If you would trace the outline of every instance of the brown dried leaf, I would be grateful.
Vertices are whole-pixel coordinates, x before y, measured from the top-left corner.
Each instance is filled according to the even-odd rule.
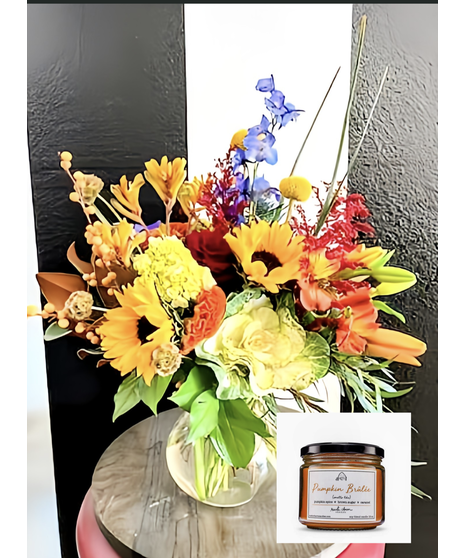
[[[107,291],[108,287],[102,286],[102,279],[106,277],[109,270],[114,272],[116,276],[115,282],[119,288],[128,284],[132,284],[137,276],[136,272],[130,270],[115,263],[110,264],[109,268],[102,268],[95,266],[95,257],[93,257],[92,261],[98,285],[97,288],[98,292],[104,303],[106,308],[114,308],[119,306],[119,303],[114,295],[109,295]]]
[[[91,263],[81,260],[77,255],[75,247],[75,242],[73,242],[67,251],[67,255],[68,259],[76,268],[81,274],[89,274],[93,272],[93,267]]]
[[[53,304],[58,312],[63,309],[67,300],[72,293],[78,291],[87,291],[87,285],[81,277],[76,275],[71,274],[48,272],[41,272],[36,275],[36,277],[42,292],[47,301]]]
[[[100,359],[97,363],[96,367],[99,368],[111,362],[110,360],[104,359]]]

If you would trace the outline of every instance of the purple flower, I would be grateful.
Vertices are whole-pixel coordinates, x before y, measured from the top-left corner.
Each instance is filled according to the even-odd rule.
[[[246,154],[247,160],[254,162],[261,162],[266,161],[268,164],[273,165],[277,162],[277,150],[273,148],[275,141],[275,137],[269,132],[262,132],[257,135],[249,132],[249,134],[244,138],[243,143],[247,149]]]
[[[271,187],[270,183],[263,176],[256,178],[253,184],[251,195],[252,201],[257,202],[261,200],[266,201],[270,201],[274,197],[277,202],[280,198],[280,193],[278,189]]]
[[[286,103],[283,108],[287,109],[285,113],[277,117],[277,123],[282,127],[286,126],[290,121],[295,121],[299,115],[302,110],[296,110],[294,105],[290,103]]]
[[[260,124],[253,127],[249,128],[248,132],[248,136],[257,136],[268,131],[271,124],[271,123],[268,118],[264,115],[263,114]]]
[[[281,116],[286,113],[287,110],[284,104],[285,97],[281,91],[274,90],[269,98],[265,98],[265,104],[268,110],[275,116]]]
[[[134,230],[138,233],[144,230],[154,230],[158,228],[161,224],[162,223],[161,220],[159,220],[154,223],[146,227],[144,227],[138,224],[134,224]]]
[[[268,78],[260,79],[257,83],[256,88],[258,91],[265,92],[270,92],[274,91],[274,80],[272,74],[270,78]]]
[[[233,172],[236,173],[236,172],[243,164],[246,159],[246,154],[244,150],[240,149],[235,149],[235,150],[231,158]]]

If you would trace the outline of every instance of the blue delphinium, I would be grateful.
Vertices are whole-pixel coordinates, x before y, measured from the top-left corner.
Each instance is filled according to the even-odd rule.
[[[276,140],[272,133],[266,131],[255,134],[249,130],[248,135],[244,138],[243,143],[247,149],[245,155],[248,161],[259,163],[265,161],[271,165],[274,165],[277,161],[277,150],[273,146]]]
[[[262,79],[257,82],[256,89],[262,92],[266,92],[271,93],[270,97],[265,99],[265,105],[273,117],[272,131],[277,124],[279,127],[284,127],[291,121],[295,121],[302,110],[296,110],[294,105],[290,103],[286,103],[284,94],[280,91],[275,89],[273,76],[270,78],[266,78]]]

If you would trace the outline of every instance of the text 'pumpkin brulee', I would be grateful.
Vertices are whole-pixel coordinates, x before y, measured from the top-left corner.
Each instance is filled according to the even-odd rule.
[[[360,443],[344,443],[314,443],[301,448],[303,463],[300,469],[300,486],[299,521],[309,528],[347,530],[373,529],[385,522],[385,471],[381,463],[384,456],[384,450],[376,445]]]

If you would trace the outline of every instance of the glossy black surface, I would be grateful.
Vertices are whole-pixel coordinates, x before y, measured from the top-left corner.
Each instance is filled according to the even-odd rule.
[[[347,442],[322,442],[320,443],[312,443],[301,448],[301,456],[308,455],[314,455],[322,453],[353,453],[373,455],[384,457],[384,449],[378,446],[370,444],[366,444]]]
[[[35,218],[40,271],[77,272],[66,259],[67,248],[75,240],[81,239],[86,222],[79,206],[69,201],[70,180],[60,168],[57,151],[68,150],[74,154],[73,168],[99,175],[106,184],[119,182],[121,174],[127,174],[129,179],[144,169],[144,162],[152,158],[186,156],[185,88],[183,4],[42,4],[28,6],[28,132]],[[65,558],[76,558],[75,531],[78,511],[91,482],[92,473],[101,454],[115,438],[133,424],[152,414],[142,403],[112,424],[113,397],[121,380],[118,372],[107,365],[97,370],[93,356],[82,361],[75,355],[83,341],[66,337],[46,344],[46,355],[53,451],[62,553]],[[161,203],[152,188],[144,188],[140,196],[146,212],[143,219],[149,224],[164,216]]]
[[[391,264],[415,271],[419,281],[412,289],[390,298],[407,319],[407,327],[394,318],[386,319],[389,327],[407,332],[425,341],[428,346],[427,353],[421,358],[422,368],[398,367],[397,379],[416,382],[412,392],[388,404],[397,412],[412,412],[412,425],[418,432],[412,431],[412,460],[427,461],[427,466],[412,468],[412,483],[433,497],[433,502],[412,497],[412,544],[387,544],[386,558],[436,557],[438,553],[437,526],[437,468],[438,398],[437,385],[438,371],[437,348],[438,277],[437,268],[437,101],[438,97],[437,36],[437,5],[411,4],[354,4],[353,53],[355,49],[359,17],[367,15],[366,41],[356,103],[350,121],[350,143],[353,150],[361,133],[386,65],[390,67],[387,80],[355,169],[350,178],[350,189],[364,194],[371,211],[381,247],[397,250]]]

